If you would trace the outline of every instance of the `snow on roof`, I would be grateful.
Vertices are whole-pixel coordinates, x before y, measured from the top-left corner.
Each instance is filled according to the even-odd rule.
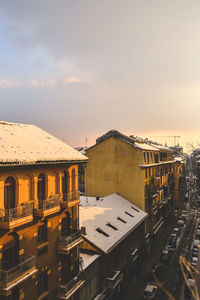
[[[78,147],[74,149],[76,150],[82,154],[85,155],[86,153],[87,147]]]
[[[15,123],[0,121],[0,164],[24,164],[44,162],[67,161],[84,161],[88,159],[86,157],[74,149],[47,132],[34,125],[26,124]]]
[[[87,240],[94,244],[94,245],[105,253],[110,252],[114,246],[130,232],[136,228],[147,216],[147,213],[142,210],[118,194],[114,193],[98,200],[94,197],[89,197],[81,196],[80,199],[81,200],[80,207],[80,227],[86,227],[86,235],[83,235]]]
[[[135,147],[143,150],[156,151],[158,152],[158,148],[148,144],[144,143],[139,143],[135,142],[134,145]]]
[[[180,162],[184,160],[184,158],[179,156],[175,156],[177,157],[174,157],[175,161],[179,161]]]
[[[80,257],[82,261],[82,266],[83,270],[85,269],[95,261],[100,255],[94,254],[92,254],[80,253]]]

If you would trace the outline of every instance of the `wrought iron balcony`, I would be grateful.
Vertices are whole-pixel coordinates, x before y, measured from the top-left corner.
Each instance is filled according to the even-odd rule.
[[[71,192],[67,193],[63,193],[62,196],[61,207],[69,207],[73,205],[74,201],[78,201],[79,203],[80,199],[80,195],[79,190],[78,190]]]
[[[62,236],[59,238],[58,247],[58,252],[63,254],[67,254],[71,249],[79,244],[83,241],[80,231],[77,231],[68,236]]]
[[[111,275],[110,277],[106,278],[105,284],[107,288],[115,289],[116,286],[119,285],[122,280],[123,276],[121,272],[119,271],[114,271]]]
[[[20,226],[27,223],[32,221],[33,219],[33,203],[25,203],[17,207],[9,209],[5,209],[5,208],[0,209],[0,228],[10,229],[15,227]]]
[[[34,215],[37,216],[46,216],[54,213],[60,211],[60,195],[56,195],[54,196],[43,200],[39,200],[38,205],[38,209],[37,207],[34,211]]]
[[[0,270],[0,287],[2,288],[9,289],[9,286],[11,289],[13,285],[15,285],[19,284],[27,278],[31,276],[35,273],[37,272],[37,270],[35,266],[35,257],[33,256],[29,258],[20,263],[13,267],[7,270]]]
[[[67,299],[71,297],[72,295],[76,293],[85,282],[85,280],[82,280],[78,278],[80,277],[75,277],[68,283],[64,285],[60,284],[57,288],[57,299]]]

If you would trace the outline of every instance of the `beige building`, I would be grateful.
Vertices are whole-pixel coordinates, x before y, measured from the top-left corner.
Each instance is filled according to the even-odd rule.
[[[174,208],[179,206],[180,198],[178,200],[179,194],[174,191],[175,183],[179,182],[182,172],[182,164],[176,160],[171,149],[131,136],[129,137],[115,130],[111,130],[96,140],[96,144],[86,150],[86,154],[89,160],[85,173],[86,183],[85,192],[87,196],[97,196],[102,197],[114,193],[118,193],[131,202],[149,214],[149,218],[146,222],[146,242],[148,243],[150,235],[154,238],[159,237],[164,229],[164,225],[167,225],[170,221],[170,214],[173,214]]]

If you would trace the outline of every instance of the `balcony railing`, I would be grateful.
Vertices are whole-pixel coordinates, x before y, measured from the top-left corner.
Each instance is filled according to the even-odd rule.
[[[123,276],[121,272],[119,271],[114,271],[111,275],[110,277],[106,278],[106,279],[105,283],[106,287],[110,288],[115,289],[115,288],[122,280]]]
[[[73,201],[78,200],[80,195],[79,194],[79,190],[76,191],[75,191],[68,193],[63,193],[63,201]]]
[[[21,226],[21,225],[32,221],[33,219],[33,203],[25,203],[17,207],[9,209],[1,208],[0,211],[0,228],[8,229],[13,228],[17,226]]]
[[[59,238],[58,249],[58,250],[62,252],[63,251],[68,250],[73,246],[71,245],[75,246],[80,243],[82,242],[81,232],[79,231],[78,231],[74,233],[69,236],[62,236]]]
[[[1,285],[7,285],[12,282],[19,278],[20,278],[24,275],[25,275],[30,271],[35,269],[35,257],[33,256],[20,263],[14,267],[6,271],[4,270],[0,270],[0,279]]]
[[[55,196],[47,199],[41,200],[39,202],[39,209],[43,210],[43,211],[47,210],[60,206],[60,196]]]
[[[85,280],[81,280],[77,277],[74,278],[68,283],[64,285],[59,285],[57,288],[57,296],[59,300],[60,296],[62,298],[61,294],[66,296],[69,292],[71,296],[72,295],[84,284]]]
[[[22,205],[14,208],[8,209],[3,209],[5,208],[0,209],[0,221],[11,222],[16,220],[22,218],[29,216],[31,216],[33,213],[33,203],[26,203]]]

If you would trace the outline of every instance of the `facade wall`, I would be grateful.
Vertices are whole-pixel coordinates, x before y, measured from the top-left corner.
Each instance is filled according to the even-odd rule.
[[[92,148],[88,149],[87,154],[89,161],[86,170],[86,195],[91,196],[98,196],[102,197],[117,192],[130,201],[142,209],[145,209],[144,204],[144,171],[138,166],[143,163],[142,151],[141,151],[122,141],[111,137]]]
[[[35,256],[35,265],[38,272],[18,285],[20,290],[20,300],[25,299],[35,300],[36,299],[42,299],[46,295],[38,296],[38,275],[45,271],[48,278],[48,288],[46,294],[49,300],[56,300],[56,286],[62,279],[61,273],[63,260],[69,261],[68,257],[71,255],[71,251],[63,256],[59,254],[57,249],[59,237],[61,236],[62,220],[66,215],[70,216],[69,233],[71,233],[78,230],[79,222],[79,215],[78,202],[71,203],[70,207],[61,208],[57,211],[46,216],[34,216],[33,220],[20,226],[15,226],[11,229],[0,229],[0,271],[4,266],[2,251],[6,246],[7,240],[10,235],[15,236],[18,241],[18,253],[19,259],[18,263],[22,263],[31,256]],[[21,167],[5,169],[0,169],[0,209],[4,210],[4,191],[6,178],[12,176],[15,180],[16,184],[15,191],[15,208],[24,203],[33,202],[35,210],[38,208],[38,201],[37,184],[39,174],[44,174],[46,180],[45,189],[45,199],[60,194],[62,199],[62,181],[63,171],[68,171],[70,176],[70,187],[69,191],[72,192],[72,170],[75,170],[75,190],[78,190],[78,165],[72,165],[58,166],[53,167],[51,166],[31,167]],[[75,259],[71,259],[64,272],[69,274],[72,273],[72,277],[78,273],[79,269],[79,245],[75,247]],[[47,237],[46,241],[42,242],[38,240],[38,229],[41,225],[46,224],[47,232]],[[9,296],[12,292],[12,288],[7,292],[0,288],[0,294]]]

